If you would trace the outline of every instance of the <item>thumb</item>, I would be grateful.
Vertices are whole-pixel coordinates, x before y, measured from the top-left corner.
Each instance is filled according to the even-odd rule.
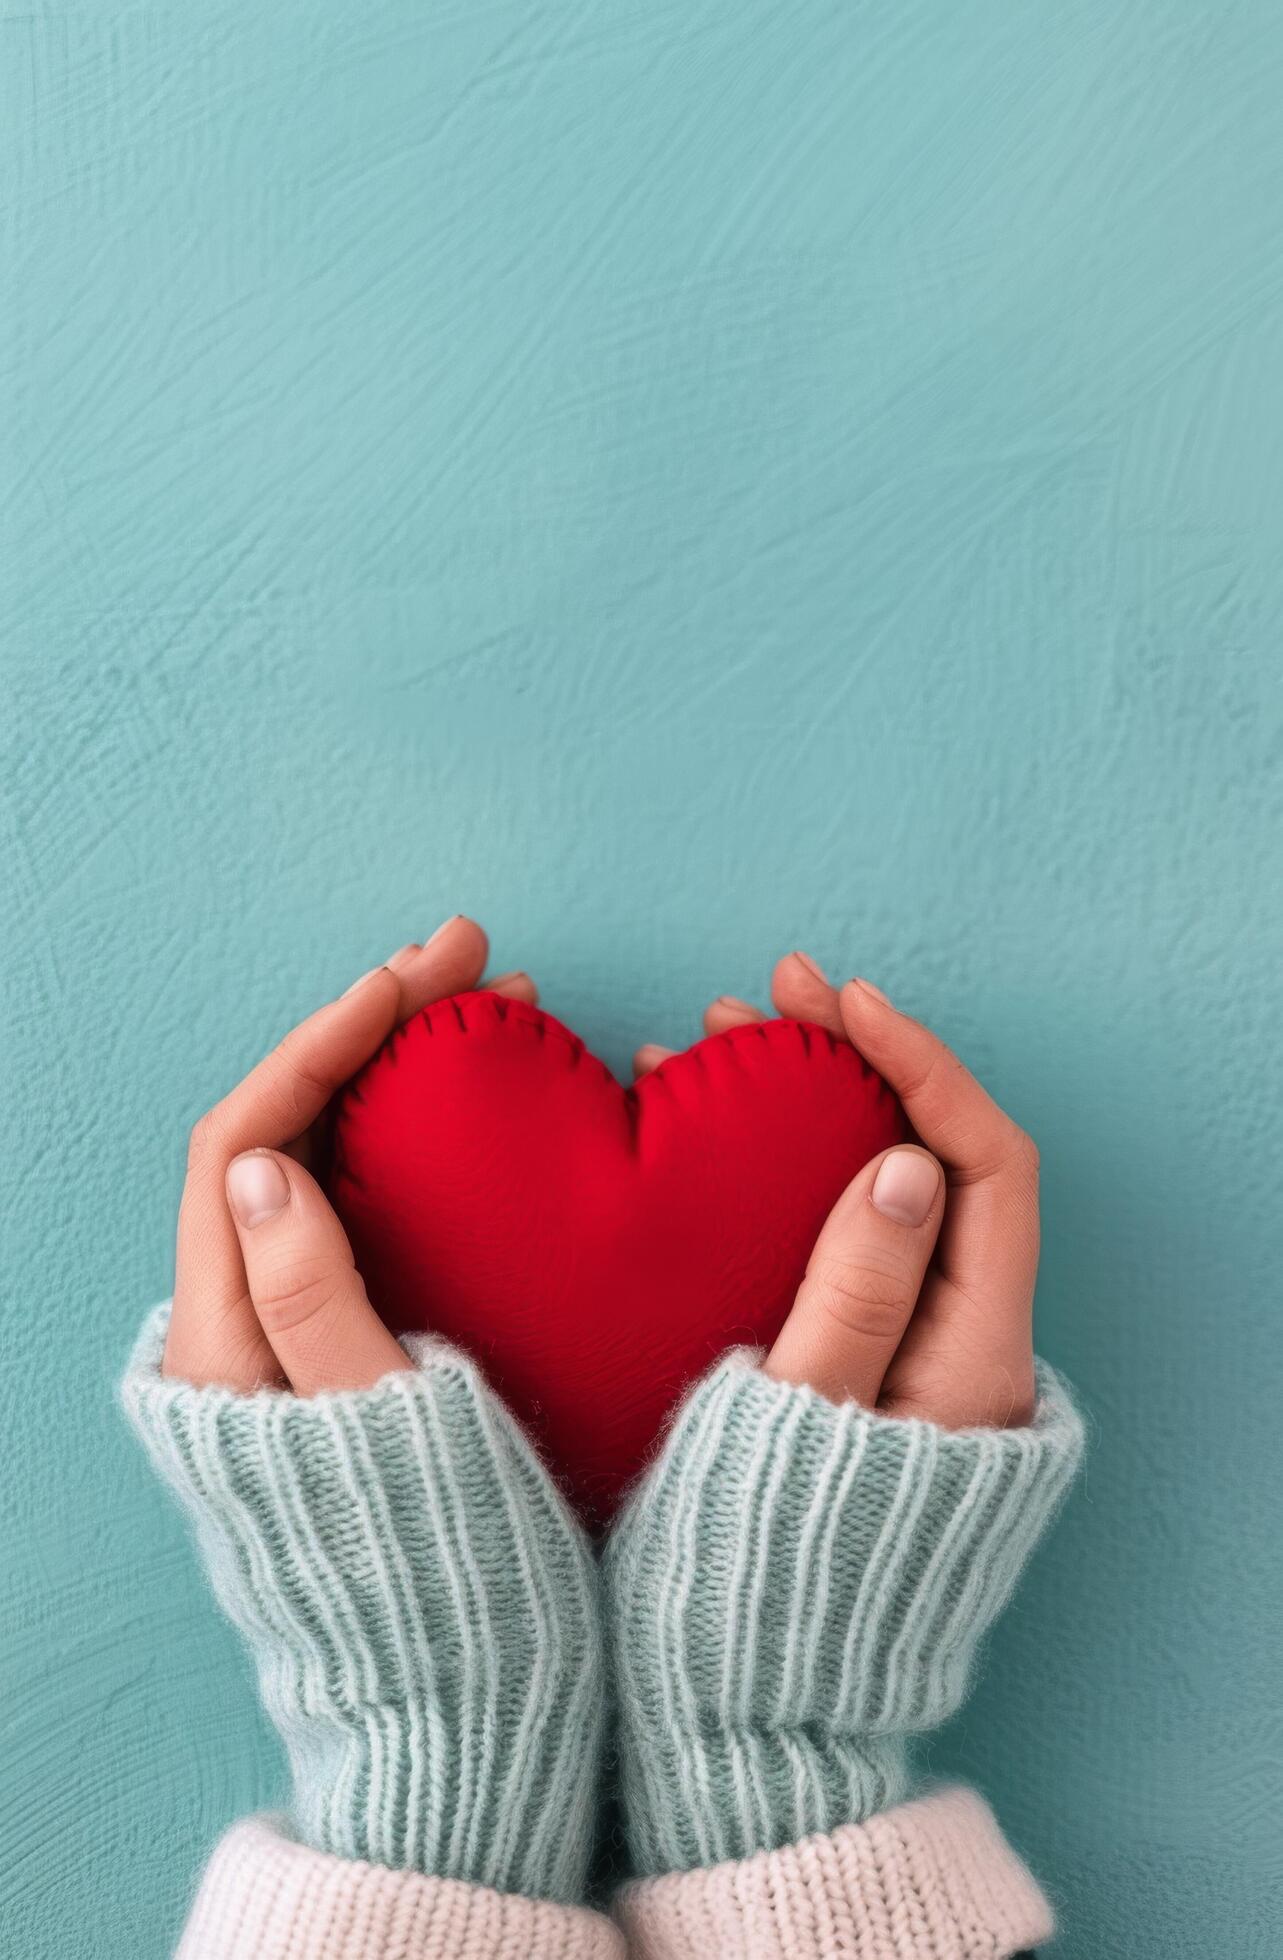
[[[791,1311],[764,1365],[765,1372],[778,1379],[808,1385],[835,1401],[853,1399],[870,1408],[877,1404],[886,1372],[910,1321],[940,1229],[944,1206],[945,1181],[940,1164],[929,1152],[907,1144],[886,1151],[863,1168],[837,1202],[822,1229]]]
[[[234,1157],[226,1173],[227,1194],[242,1253],[249,1293],[260,1323],[292,1388],[299,1395],[369,1386],[391,1371],[411,1367],[408,1356],[372,1308],[342,1225],[317,1183],[305,1169],[283,1153],[260,1148]]]

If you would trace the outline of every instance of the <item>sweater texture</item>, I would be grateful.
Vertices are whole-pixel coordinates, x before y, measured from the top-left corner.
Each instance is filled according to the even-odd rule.
[[[428,1337],[404,1341],[415,1366],[361,1390],[303,1398],[266,1388],[246,1397],[161,1376],[168,1307],[146,1321],[122,1386],[125,1406],[155,1463],[190,1515],[215,1593],[251,1648],[265,1706],[284,1739],[294,1781],[289,1816],[248,1820],[227,1833],[206,1870],[179,1949],[183,1960],[674,1960],[1007,1960],[1052,1930],[1046,1901],[977,1796],[948,1788],[909,1799],[908,1741],[957,1707],[978,1645],[1069,1482],[1082,1446],[1082,1426],[1060,1378],[1040,1365],[1037,1413],[1027,1430],[954,1432],[885,1417],[763,1376],[749,1350],[728,1355],[690,1391],[598,1560],[522,1431],[464,1355]],[[632,1877],[601,1912],[584,1904],[609,1700],[615,1711],[617,1772]]]
[[[1036,1413],[1028,1428],[947,1431],[928,1422],[889,1417],[764,1375],[753,1351],[737,1350],[700,1380],[679,1410],[658,1457],[617,1518],[604,1557],[606,1612],[617,1700],[619,1788],[629,1855],[637,1875],[708,1868],[861,1822],[905,1798],[911,1785],[908,1739],[946,1720],[965,1695],[977,1649],[1072,1479],[1082,1449],[1083,1425],[1059,1376],[1040,1363]]]
[[[604,1691],[597,1571],[586,1538],[522,1432],[464,1355],[430,1338],[405,1339],[416,1368],[391,1374],[369,1389],[304,1398],[268,1389],[244,1396],[164,1378],[160,1372],[169,1310],[162,1306],[146,1321],[123,1384],[123,1403],[156,1466],[191,1516],[216,1596],[251,1648],[265,1709],[284,1740],[293,1776],[292,1829],[315,1850],[549,1901],[581,1898],[595,1823]]]

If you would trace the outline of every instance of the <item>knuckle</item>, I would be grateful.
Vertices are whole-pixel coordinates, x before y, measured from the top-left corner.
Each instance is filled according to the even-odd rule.
[[[216,1105],[198,1118],[189,1135],[187,1161],[189,1169],[203,1169],[222,1154],[224,1127],[220,1106]]]
[[[1018,1179],[1036,1188],[1040,1175],[1040,1152],[1033,1138],[1023,1130],[1014,1126],[1007,1159],[1009,1167]]]
[[[281,1136],[297,1136],[307,1127],[304,1106],[303,1084],[298,1073],[283,1065],[276,1069],[265,1071],[258,1092],[258,1121],[261,1128]]]
[[[901,1085],[902,1096],[908,1099],[927,1099],[937,1090],[951,1063],[961,1073],[961,1065],[951,1053],[935,1042],[934,1038],[929,1038],[930,1043],[925,1054]]]
[[[848,1332],[879,1340],[898,1338],[912,1312],[917,1297],[918,1283],[916,1272],[904,1261],[889,1253],[867,1254],[848,1259],[824,1261],[811,1275],[815,1296],[822,1311]]]
[[[328,1098],[333,1092],[335,1085],[330,1075],[317,1065],[311,1040],[303,1027],[292,1029],[279,1046],[276,1054],[281,1064],[285,1087],[294,1094],[302,1092]]]
[[[291,1331],[324,1312],[338,1295],[341,1276],[331,1263],[296,1251],[254,1275],[252,1290],[255,1308],[265,1332],[271,1334]]]

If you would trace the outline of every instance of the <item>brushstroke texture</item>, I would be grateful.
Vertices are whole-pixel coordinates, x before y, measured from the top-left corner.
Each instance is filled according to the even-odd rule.
[[[1280,762],[1283,18],[1273,0],[836,5],[820,0],[486,0],[170,10],[93,1],[0,12],[0,547],[3,1217],[0,1535],[0,1949],[37,1960],[149,1960],[166,1952],[196,1868],[220,1825],[281,1787],[249,1678],[115,1412],[109,1388],[143,1307],[165,1293],[186,1126],[303,1009],[460,905],[494,926],[500,963],[531,966],[552,1008],[617,1061],[640,1039],[687,1040],[703,996],[758,992],[770,957],[797,942],[931,1016],[1041,1140],[1048,1180],[1040,1346],[1077,1383],[1099,1431],[1085,1488],[997,1634],[981,1689],[937,1759],[978,1779],[1061,1908],[1064,1960],[1275,1957],[1283,1908],[1277,1491],[1281,1366],[1277,1013]]]

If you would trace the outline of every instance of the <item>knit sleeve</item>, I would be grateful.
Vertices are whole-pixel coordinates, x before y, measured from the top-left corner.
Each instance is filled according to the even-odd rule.
[[[605,1558],[607,1621],[617,1685],[620,1795],[633,1871],[640,1876],[716,1867],[862,1823],[910,1795],[909,1738],[942,1722],[962,1701],[979,1646],[1072,1478],[1081,1451],[1082,1426],[1067,1389],[1051,1368],[1039,1365],[1037,1410],[1028,1428],[952,1431],[828,1401],[811,1389],[771,1380],[744,1350],[728,1356],[698,1384],[678,1413],[662,1450],[615,1523]]]
[[[596,1569],[586,1539],[517,1426],[465,1356],[439,1342],[406,1341],[416,1368],[392,1373],[369,1389],[304,1398],[269,1389],[242,1396],[161,1376],[167,1307],[146,1323],[123,1382],[123,1402],[155,1465],[189,1514],[215,1595],[249,1644],[265,1708],[284,1741],[294,1779],[290,1831],[310,1851],[546,1901],[582,1899],[595,1819],[603,1684]]]

